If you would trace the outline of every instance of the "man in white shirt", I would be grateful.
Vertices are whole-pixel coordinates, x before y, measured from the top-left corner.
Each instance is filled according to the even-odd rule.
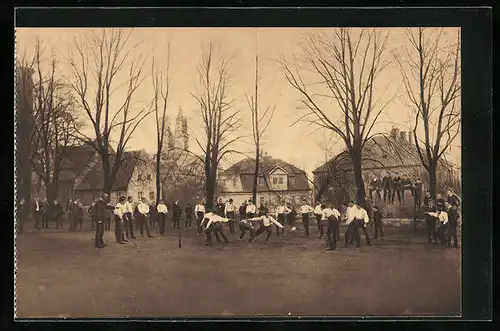
[[[201,201],[195,206],[194,211],[196,215],[197,220],[198,234],[200,234],[202,233],[202,229],[201,224],[204,218],[205,210],[205,206],[204,201]]]
[[[367,245],[370,246],[371,244],[370,238],[367,229],[368,224],[370,220],[370,219],[366,210],[358,205],[354,205],[358,208],[359,213],[359,217],[357,220],[357,227],[361,229],[363,231]]]
[[[227,245],[229,243],[224,233],[223,234],[221,223],[230,221],[229,219],[221,217],[217,215],[211,210],[210,210],[204,215],[204,219],[202,223],[206,237],[207,241],[206,245],[212,246],[211,233],[214,233],[216,236],[221,235]]]
[[[37,230],[40,230],[39,224],[41,212],[41,206],[38,197],[35,197],[33,204],[33,215],[34,219],[35,227]]]
[[[234,224],[236,207],[233,202],[233,199],[229,199],[225,206],[225,217],[229,219],[229,227],[230,233],[234,233]]]
[[[128,196],[127,200],[124,204],[125,209],[124,220],[125,235],[127,239],[136,239],[136,238],[134,234],[133,215],[133,209],[134,209],[132,196]]]
[[[113,213],[114,213],[115,225],[115,239],[117,243],[121,244],[125,244],[126,241],[123,240],[122,231],[123,233],[123,223],[124,207],[125,197],[120,197],[118,203],[115,205]]]
[[[308,238],[309,234],[309,217],[311,213],[314,213],[314,209],[304,201],[304,204],[299,208],[299,212],[302,216],[303,226],[304,226],[305,234]]]
[[[356,247],[360,247],[359,243],[360,241],[360,235],[357,226],[356,220],[359,216],[358,209],[354,205],[354,201],[350,200],[347,206],[345,218],[345,223],[348,227],[345,233],[345,247],[347,248],[351,238],[355,240],[357,244]]]
[[[323,228],[327,226],[327,242],[329,246],[327,250],[336,250],[336,246],[337,240],[336,241],[338,230],[339,232],[340,219],[341,213],[340,215],[339,211],[332,206],[327,208],[326,205],[322,205],[321,229],[321,232],[323,232]]]
[[[286,223],[287,214],[291,212],[291,209],[290,209],[286,206],[284,201],[281,201],[280,205],[277,207],[276,212],[276,216],[277,220],[280,224],[285,225]],[[276,233],[278,237],[280,234],[280,227],[276,225]],[[281,227],[281,232],[283,236],[284,234],[284,227]]]
[[[437,231],[437,235],[439,240],[441,244],[445,244],[447,240],[446,235],[445,236],[447,229],[448,231],[449,221],[448,214],[447,210],[449,206],[446,202],[443,207],[439,207],[437,211],[437,219],[439,223]]]
[[[146,200],[147,199],[143,197],[141,202],[137,205],[138,210],[138,214],[140,230],[141,235],[144,235],[143,230],[145,226],[146,230],[147,236],[151,238],[153,236],[151,236],[148,224],[148,219],[150,211],[149,205],[147,204]]]
[[[246,207],[246,217],[247,219],[255,217],[256,211],[256,207],[252,200],[248,200],[248,205]]]
[[[253,222],[260,222],[260,226],[255,233],[255,234],[252,239],[251,237],[250,243],[256,237],[260,235],[261,233],[266,232],[267,232],[266,240],[266,244],[268,244],[270,236],[271,236],[272,232],[272,224],[275,224],[277,228],[283,228],[283,226],[280,222],[275,220],[272,216],[269,216],[267,212],[263,212],[263,216],[253,218],[248,220],[248,221]]]
[[[160,201],[157,206],[157,210],[159,221],[159,231],[160,235],[163,235],[165,231],[166,220],[166,216],[168,212],[168,209],[164,201]]]
[[[321,231],[321,220],[322,214],[321,203],[318,203],[314,209],[314,213],[316,217],[317,226],[318,232],[319,234]],[[322,237],[320,234],[320,238]]]

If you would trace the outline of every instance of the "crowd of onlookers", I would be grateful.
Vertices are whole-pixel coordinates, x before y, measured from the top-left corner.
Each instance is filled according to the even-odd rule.
[[[383,177],[375,175],[372,178],[368,186],[369,196],[370,200],[382,200],[383,198],[384,203],[393,204],[397,201],[401,204],[405,203],[405,192],[409,192],[418,206],[421,202],[422,192],[423,186],[422,182],[418,177],[414,177],[413,180],[406,174],[400,176],[398,172],[390,173],[391,172],[386,172]],[[397,200],[395,200],[396,196]]]

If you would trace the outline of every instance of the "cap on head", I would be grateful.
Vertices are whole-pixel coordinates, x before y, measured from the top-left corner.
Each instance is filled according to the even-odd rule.
[[[229,199],[229,202],[232,203],[233,203],[233,199]]]

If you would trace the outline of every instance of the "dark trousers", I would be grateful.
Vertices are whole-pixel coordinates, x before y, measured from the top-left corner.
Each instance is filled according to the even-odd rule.
[[[147,216],[140,214],[138,217],[140,232],[142,236],[144,233],[143,231],[145,226],[146,229],[146,232],[148,236],[151,236],[150,233]]]
[[[180,215],[173,215],[172,219],[173,223],[173,228],[179,229],[180,227]]]
[[[440,224],[438,227],[437,232],[437,236],[441,244],[442,244],[446,243],[447,239],[446,236],[446,232],[448,229],[448,224]]]
[[[357,228],[362,230],[365,236],[366,243],[369,245],[370,245],[370,237],[368,233],[366,225],[364,221],[365,220],[356,220],[356,226]]]
[[[122,242],[123,240],[123,220],[121,219],[117,216],[115,216],[115,238],[116,242]]]
[[[284,214],[278,214],[277,221],[283,225],[284,227],[286,224],[286,215]],[[276,235],[278,236],[280,235],[280,231],[281,229],[281,234],[284,235],[284,228],[285,227],[281,228],[276,225]]]
[[[40,213],[35,211],[33,217],[34,215],[34,225],[36,229],[40,229],[40,224],[39,226],[40,218]]]
[[[324,235],[324,231],[325,227],[328,231],[328,222],[324,221],[321,221],[320,232],[320,237],[322,238]],[[340,241],[340,230],[338,229],[336,232],[334,237],[333,237],[336,241]],[[339,228],[340,228],[340,221],[338,227]]]
[[[327,221],[322,221],[322,228],[326,227],[327,229],[327,243],[329,247],[329,249],[334,250],[336,249],[337,237],[339,232],[340,220],[334,217],[330,217]]]
[[[250,235],[250,237],[249,241],[251,241],[253,240],[255,235],[253,227],[250,226],[250,225],[242,223],[241,224],[240,222],[239,227],[241,233],[239,239],[243,239],[247,231],[249,231]]]
[[[96,220],[92,218],[91,217],[92,230],[94,231],[96,228]]]
[[[76,216],[75,219],[75,229],[79,228],[80,231],[82,231],[83,222],[83,218],[80,216]]]
[[[357,246],[359,246],[360,242],[360,237],[359,230],[356,223],[356,220],[353,220],[348,226],[347,230],[346,230],[344,235],[345,239],[345,246],[347,246],[353,240],[355,241]]]
[[[109,218],[105,220],[105,231],[110,231],[111,223],[111,219]]]
[[[185,213],[185,228],[187,228],[192,226],[192,214],[190,211],[189,213]]]
[[[103,221],[97,221],[96,223],[95,242],[95,247],[103,247],[104,245],[103,237],[104,233],[104,225]]]
[[[382,220],[376,220],[378,221],[374,221],[374,238],[377,239],[378,237],[379,232],[381,237],[383,240],[383,235]]]
[[[392,199],[392,190],[387,188],[386,187],[383,191],[383,194],[384,202],[387,202],[387,199],[390,203]]]
[[[272,227],[270,226],[265,226],[262,224],[257,230],[255,233],[255,237],[256,237],[263,233],[263,232],[267,232],[266,241],[267,242],[268,242],[270,237],[272,233]]]
[[[124,228],[125,234],[127,238],[135,238],[134,233],[134,228],[132,214],[127,212],[124,216]]]
[[[248,219],[256,217],[255,216],[255,214],[253,213],[246,213],[246,218]]]
[[[227,212],[227,217],[229,220],[229,229],[230,233],[234,233],[234,222],[235,216],[234,212]]]
[[[428,243],[435,242],[437,242],[436,228],[436,224],[437,222],[436,218],[430,215],[426,214],[425,217],[426,224],[428,236]]]
[[[202,229],[201,224],[203,220],[204,213],[202,212],[198,212],[196,213],[197,219],[197,223],[198,233],[202,234]]]
[[[323,215],[319,214],[315,214],[317,223],[318,232],[321,232],[321,216]]]
[[[159,232],[162,236],[165,232],[166,222],[166,214],[164,213],[160,213],[158,214],[159,224]]]
[[[302,220],[306,236],[309,236],[309,214],[303,214],[302,216]]]
[[[451,240],[453,237],[454,247],[458,247],[457,228],[457,224],[451,223],[448,226],[447,239],[447,243],[448,247],[451,247]]]
[[[394,203],[395,195],[397,194],[399,204],[400,203],[402,202],[402,190],[400,189],[396,189],[392,191],[391,202],[392,203]]]
[[[211,224],[209,228],[206,230],[205,231],[207,242],[210,246],[212,244],[211,235],[213,232],[220,243],[220,239],[218,239],[219,234],[222,237],[226,243],[228,243],[227,237],[225,235],[222,230],[222,227],[218,224]]]
[[[42,228],[48,228],[48,216],[46,214],[42,214]]]
[[[156,224],[158,216],[157,214],[150,213],[149,220],[150,228],[153,229],[156,227]]]

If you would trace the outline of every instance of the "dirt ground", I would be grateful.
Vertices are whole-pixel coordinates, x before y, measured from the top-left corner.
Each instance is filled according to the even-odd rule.
[[[178,247],[178,233],[168,228],[166,236],[161,237],[153,230],[154,238],[141,237],[124,245],[114,244],[114,230],[105,233],[105,242],[109,245],[103,249],[93,248],[93,233],[89,228],[79,232],[51,229],[40,231],[29,229],[17,239],[17,318],[50,317],[96,317],[211,316],[297,315],[306,316],[331,315],[440,315],[460,315],[460,249],[451,249],[427,244],[423,228],[416,236],[409,228],[385,228],[384,240],[373,240],[373,246],[342,248],[335,252],[327,251],[324,240],[318,240],[316,227],[312,225],[310,238],[305,238],[301,229],[284,237],[271,236],[271,244],[265,245],[263,236],[258,237],[253,244],[238,240],[236,235],[228,235],[230,244],[225,247],[214,240],[214,247],[205,247],[203,237],[196,235],[195,229],[181,230],[182,248]]]

